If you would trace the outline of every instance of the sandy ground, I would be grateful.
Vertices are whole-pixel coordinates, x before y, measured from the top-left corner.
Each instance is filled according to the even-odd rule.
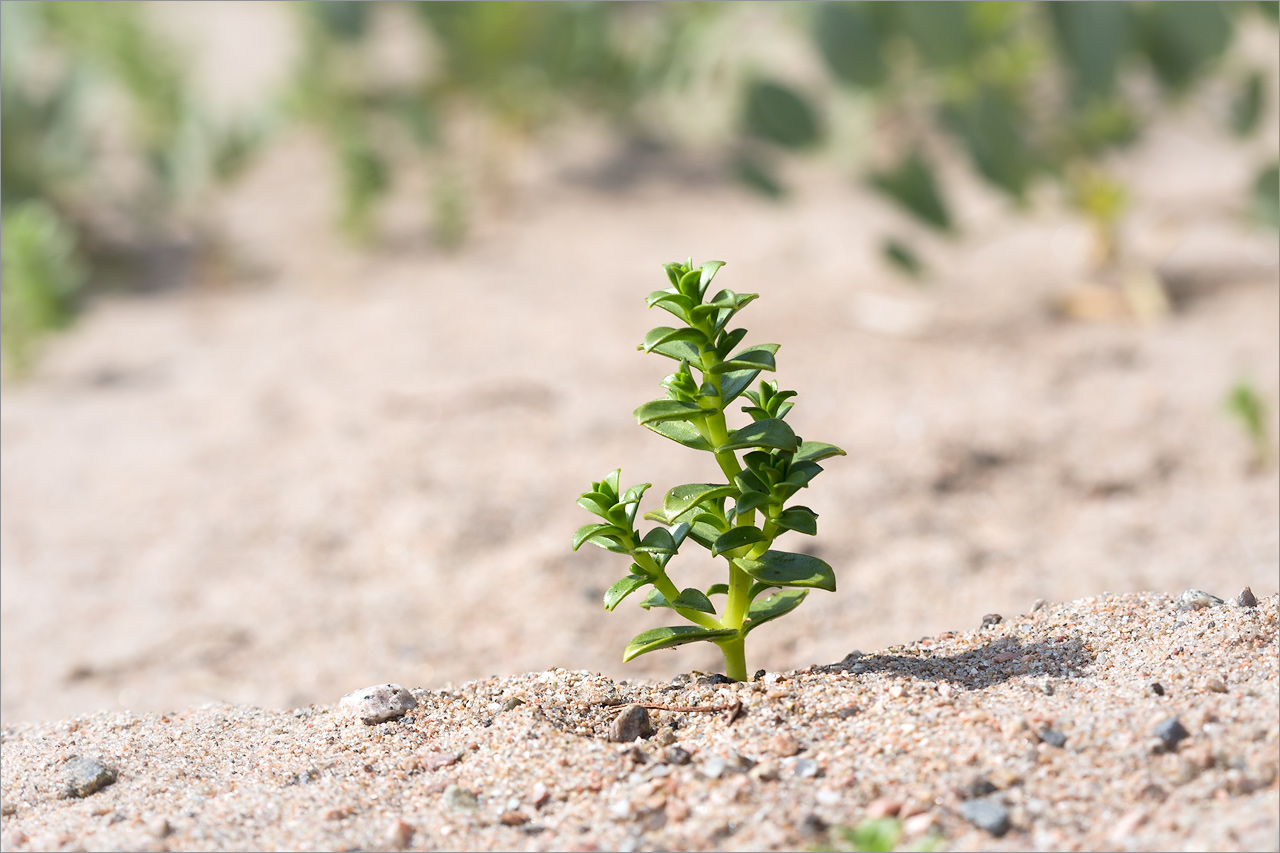
[[[704,677],[632,682],[561,669],[475,681],[439,691],[414,690],[416,705],[400,718],[369,725],[329,704],[291,711],[211,704],[163,715],[104,712],[3,728],[3,845],[6,850],[748,850],[853,849],[843,833],[873,818],[896,815],[904,849],[1003,850],[1276,850],[1280,830],[1277,769],[1280,741],[1276,595],[1246,609],[1231,604],[1181,613],[1168,595],[1100,596],[1067,605],[1051,604],[975,631],[947,633],[838,663],[726,686]]]

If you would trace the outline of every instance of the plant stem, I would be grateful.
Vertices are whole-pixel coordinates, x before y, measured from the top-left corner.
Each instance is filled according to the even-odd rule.
[[[739,636],[732,639],[718,643],[724,656],[726,676],[737,681],[744,682],[748,680],[745,658],[745,637]]]

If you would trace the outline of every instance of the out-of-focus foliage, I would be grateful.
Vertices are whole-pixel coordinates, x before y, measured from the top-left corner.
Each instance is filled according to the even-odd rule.
[[[32,200],[6,206],[0,222],[0,257],[2,261],[3,285],[0,289],[0,335],[5,370],[11,375],[21,375],[30,368],[39,340],[50,331],[66,325],[71,319],[75,298],[84,280],[83,268],[74,256],[75,242],[71,231],[52,209],[42,201]]]
[[[1252,382],[1245,380],[1238,381],[1226,397],[1225,406],[1228,412],[1240,425],[1249,440],[1253,453],[1251,463],[1257,470],[1264,470],[1268,468],[1272,459],[1272,450],[1268,433],[1268,417],[1267,406],[1257,388]]]
[[[1280,227],[1280,166],[1274,163],[1261,171],[1255,181],[1254,188],[1254,202],[1255,214],[1258,220],[1274,228]]]

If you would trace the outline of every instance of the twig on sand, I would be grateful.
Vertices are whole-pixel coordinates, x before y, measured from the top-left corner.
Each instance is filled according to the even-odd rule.
[[[742,704],[740,700],[735,700],[731,703],[707,705],[672,705],[656,703],[631,703],[650,710],[661,710],[682,713],[715,712],[724,712],[724,720],[727,725],[731,725],[742,713]],[[620,712],[624,706],[619,706],[611,712],[615,715]]]

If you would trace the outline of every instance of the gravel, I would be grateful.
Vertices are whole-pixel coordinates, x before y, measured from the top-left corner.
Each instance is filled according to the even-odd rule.
[[[278,711],[238,705],[205,705],[170,714],[96,713],[58,722],[7,726],[0,737],[5,850],[106,849],[159,850],[408,849],[418,850],[797,849],[841,843],[839,830],[891,813],[902,823],[904,847],[937,833],[951,850],[1274,849],[1280,827],[1277,596],[1264,597],[1252,608],[1223,606],[1178,612],[1173,597],[1148,592],[1055,604],[969,632],[950,632],[832,664],[728,685],[694,675],[677,683],[616,681],[585,671],[548,670],[411,692],[416,705],[401,717],[370,726],[333,705]],[[741,702],[739,715],[652,710],[653,728],[670,736],[616,744],[608,738],[620,704],[710,705]],[[117,781],[69,798],[68,778],[85,778],[86,756],[115,775]]]

